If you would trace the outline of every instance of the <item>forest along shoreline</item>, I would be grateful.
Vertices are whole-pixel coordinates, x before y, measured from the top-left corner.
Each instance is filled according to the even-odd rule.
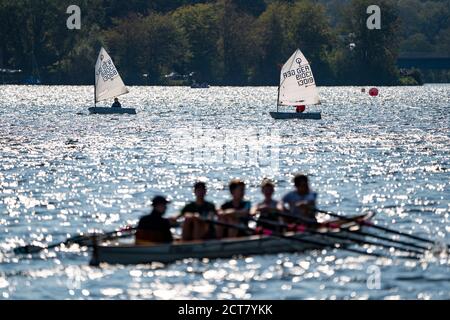
[[[104,46],[116,62],[125,82],[130,85],[185,85],[189,82],[239,86],[254,85],[276,85],[279,79],[278,67],[298,46],[309,58],[319,85],[417,85],[426,82],[450,82],[450,70],[439,69],[433,70],[399,69],[398,58],[411,53],[450,53],[449,29],[441,26],[441,16],[450,15],[450,9],[444,0],[426,1],[405,0],[400,3],[389,0],[378,1],[383,17],[381,30],[369,30],[366,24],[367,8],[374,3],[368,0],[353,0],[344,3],[340,0],[322,0],[282,1],[260,0],[248,1],[232,0],[200,1],[196,0],[176,1],[110,1],[106,9],[100,1],[92,1],[86,6],[81,6],[82,22],[80,30],[70,30],[66,28],[67,5],[57,0],[11,2],[7,0],[0,0],[0,30],[9,30],[1,35],[3,44],[0,48],[0,84],[32,83],[37,84],[91,85],[92,81],[91,70],[100,47]],[[352,19],[362,13],[365,19]]]

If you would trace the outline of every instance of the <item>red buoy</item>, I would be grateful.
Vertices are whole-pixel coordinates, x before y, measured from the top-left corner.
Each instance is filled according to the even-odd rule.
[[[371,88],[369,92],[369,94],[370,96],[375,97],[379,95],[379,90],[376,88]]]
[[[302,105],[300,106],[296,106],[296,111],[297,113],[301,113],[305,112],[306,108],[306,106]]]

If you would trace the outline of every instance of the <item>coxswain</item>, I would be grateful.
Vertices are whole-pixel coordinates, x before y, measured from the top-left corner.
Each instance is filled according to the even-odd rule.
[[[169,243],[173,242],[173,237],[171,231],[171,222],[163,217],[167,211],[167,207],[170,202],[165,197],[161,196],[156,196],[152,202],[153,210],[151,214],[143,217],[140,220],[137,228],[136,239],[136,244],[161,243]]]

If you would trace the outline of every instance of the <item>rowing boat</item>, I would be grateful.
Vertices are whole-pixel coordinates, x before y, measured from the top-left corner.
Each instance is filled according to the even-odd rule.
[[[127,244],[119,241],[111,242],[106,242],[95,245],[91,261],[91,265],[98,265],[102,263],[123,265],[144,264],[155,262],[165,263],[166,264],[190,258],[197,259],[206,259],[229,258],[235,256],[244,256],[299,252],[310,250],[319,249],[330,246],[330,240],[326,232],[322,234],[300,233],[296,233],[290,232],[285,234],[283,238],[264,235],[256,235],[246,237],[204,241],[182,242],[177,242],[170,244],[148,245],[136,245],[133,243]],[[332,234],[337,235],[344,236],[354,232],[347,228],[358,224],[348,221],[338,220],[333,222],[334,224],[345,225],[345,229],[340,229]],[[331,247],[337,244],[344,245],[353,243],[343,237],[337,241],[335,237],[331,242]],[[366,221],[372,219],[373,215],[370,214],[359,217],[360,221]],[[352,237],[361,237],[362,240],[364,237],[357,234],[352,234]],[[317,245],[310,242],[322,243],[325,245]]]

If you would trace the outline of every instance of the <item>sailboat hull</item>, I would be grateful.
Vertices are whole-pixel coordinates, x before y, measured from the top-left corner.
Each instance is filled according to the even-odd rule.
[[[319,112],[304,113],[284,112],[271,112],[270,114],[274,119],[281,120],[295,119],[314,120],[321,120],[322,118],[321,113]]]
[[[190,88],[195,89],[208,89],[211,87],[207,84],[194,84],[190,86],[192,87]]]
[[[128,108],[116,108],[98,107],[93,107],[88,109],[91,115],[92,114],[105,114],[103,115],[110,114],[125,114],[136,115],[136,109]]]

